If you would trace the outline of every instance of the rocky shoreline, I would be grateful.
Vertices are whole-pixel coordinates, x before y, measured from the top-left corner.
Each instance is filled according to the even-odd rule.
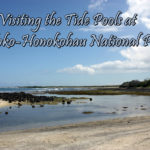
[[[18,93],[0,93],[0,99],[3,99],[4,101],[8,101],[9,103],[17,101],[19,102],[23,102],[27,101],[33,103],[43,101],[54,101],[56,97],[52,96],[48,97],[49,96],[34,96],[34,95],[22,92]]]
[[[43,107],[45,103],[46,104],[50,104],[54,105],[55,104],[62,103],[64,106],[64,104],[68,104],[68,105],[72,103],[72,101],[75,101],[79,99],[89,99],[91,101],[92,99],[91,98],[81,97],[73,97],[69,98],[56,96],[38,96],[27,93],[21,92],[19,93],[0,93],[0,107],[2,107],[14,105],[18,105],[18,107],[19,107],[25,104],[29,104],[34,108],[35,106],[33,105],[40,105],[40,107]]]

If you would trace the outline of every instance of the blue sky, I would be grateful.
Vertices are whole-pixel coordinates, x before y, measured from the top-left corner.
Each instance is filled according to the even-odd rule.
[[[119,84],[125,81],[136,79],[142,80],[150,77],[150,59],[149,61],[150,52],[149,47],[142,47],[142,44],[138,47],[124,48],[126,47],[113,48],[105,47],[90,47],[88,46],[80,48],[79,47],[73,48],[64,47],[60,49],[52,47],[39,47],[37,48],[28,46],[24,48],[20,46],[15,46],[9,49],[4,47],[0,47],[0,86],[34,85],[102,85]],[[42,24],[40,30],[36,34],[40,37],[53,37],[58,30],[65,38],[70,31],[74,32],[74,37],[88,38],[90,42],[90,35],[94,33],[95,35],[103,34],[106,38],[113,34],[119,37],[136,37],[141,30],[144,34],[148,34],[150,30],[150,20],[149,15],[150,5],[148,0],[95,0],[28,0],[2,0],[0,8],[0,13],[6,14],[10,13],[16,17],[17,16],[25,13],[32,17],[40,17],[44,18],[47,14],[55,10],[57,12],[56,17],[64,17],[64,15],[75,12],[81,16],[86,9],[89,13],[88,15],[91,19],[92,16],[99,12],[103,13],[107,17],[114,17],[119,10],[123,12],[123,17],[132,17],[134,13],[138,13],[138,23],[133,27],[112,27],[106,26],[105,28],[102,26],[93,27],[92,25],[80,27],[73,26],[67,27],[64,19],[62,25],[58,27],[54,27],[50,26],[46,27]],[[2,21],[0,17],[0,38],[3,38],[4,34],[8,31],[11,33],[10,37],[14,37],[19,41],[24,34],[33,34],[30,29],[33,28],[29,26],[22,27],[2,26]]]

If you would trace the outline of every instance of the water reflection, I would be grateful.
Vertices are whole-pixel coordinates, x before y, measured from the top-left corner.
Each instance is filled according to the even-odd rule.
[[[79,97],[87,97],[92,98],[92,102],[88,99],[82,99],[75,101],[74,101],[70,104],[65,103],[65,104],[60,103],[57,105],[49,105],[45,104],[42,108],[40,105],[34,105],[34,107],[30,105],[24,105],[20,107],[16,106],[7,107],[3,108],[0,109],[1,114],[0,115],[0,131],[5,131],[19,129],[23,129],[39,127],[48,126],[61,125],[70,123],[74,123],[90,121],[100,120],[132,116],[149,115],[150,113],[150,96],[133,96],[129,95],[107,96],[94,96],[80,95]],[[77,96],[72,95],[69,95],[65,97],[78,97]],[[8,114],[4,113],[8,112]],[[52,95],[55,96],[57,95]]]

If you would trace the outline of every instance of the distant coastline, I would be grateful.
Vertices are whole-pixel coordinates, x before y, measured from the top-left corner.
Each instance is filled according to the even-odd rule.
[[[121,85],[116,85],[92,86],[29,86],[19,87],[22,88],[71,88],[69,89],[73,88],[76,90],[59,90],[43,91],[33,92],[33,94],[45,94],[45,93],[49,94],[53,94],[70,95],[122,95],[126,94],[135,95],[150,95],[150,80],[139,81],[137,80],[133,80],[131,81],[122,83]],[[77,91],[76,88],[79,88]]]
[[[88,90],[72,91],[54,91],[42,92],[44,93],[53,94],[68,95],[127,95],[125,94],[132,95],[148,95],[149,97],[150,93],[150,88],[134,88],[130,89],[114,88],[100,88],[96,89]]]

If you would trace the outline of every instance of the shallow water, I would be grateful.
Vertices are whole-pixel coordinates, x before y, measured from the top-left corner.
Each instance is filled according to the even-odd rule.
[[[125,117],[134,116],[150,115],[150,96],[135,96],[127,95],[107,96],[91,96],[83,95],[78,97],[91,97],[94,101],[90,101],[86,99],[78,100],[71,103],[71,105],[64,104],[52,105],[46,105],[43,107],[37,106],[33,108],[29,105],[25,105],[19,108],[17,106],[13,106],[11,110],[9,107],[1,108],[0,107],[0,112],[2,112],[0,115],[0,131],[5,131],[22,129],[26,129],[39,127],[50,126],[62,125],[66,124],[83,122],[92,121],[103,120],[108,119]],[[88,114],[83,114],[84,111],[90,111],[94,113]],[[142,104],[145,109],[146,107],[146,110],[141,110],[141,106]],[[71,95],[69,96],[65,96],[68,97],[76,97],[78,96]],[[5,115],[5,111],[8,111],[8,115]],[[128,107],[127,109],[123,109],[123,107]]]

